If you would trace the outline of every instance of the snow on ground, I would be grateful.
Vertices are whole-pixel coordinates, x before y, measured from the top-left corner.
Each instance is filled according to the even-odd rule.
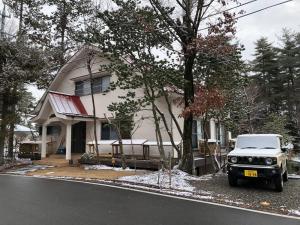
[[[42,175],[34,175],[31,177],[40,178],[52,179],[65,180],[80,180],[80,181],[84,180],[88,181],[88,179],[83,178],[79,177],[63,176],[50,176],[46,175],[48,176]]]
[[[300,209],[298,210],[289,210],[289,215],[300,216]]]
[[[290,179],[300,179],[300,175],[294,174],[289,174],[288,177]]]
[[[39,170],[44,170],[48,168],[53,168],[53,166],[39,165],[30,165],[22,168],[18,168],[10,171],[5,172],[8,174],[22,175],[26,175],[27,173],[32,172]]]
[[[32,165],[32,161],[29,159],[16,159],[15,161],[11,162],[5,162],[5,164],[1,166],[0,167],[0,171],[1,173],[4,169],[5,170],[16,167],[17,166],[25,166]]]
[[[291,158],[291,161],[298,162],[300,162],[300,156],[296,156],[296,157]]]
[[[187,181],[206,179],[211,179],[211,176],[198,177],[190,175],[184,172],[177,169],[173,169],[171,172],[171,185],[170,182],[170,175],[169,171],[162,172],[161,170],[147,174],[142,175],[128,176],[119,178],[118,180],[121,181],[133,182],[133,183],[149,185],[153,186],[157,186],[161,188],[168,188],[176,190],[192,192],[195,191],[195,187],[194,187]]]
[[[89,166],[84,166],[84,169],[87,170],[107,170],[122,171],[136,171],[133,169],[128,168],[124,169],[121,167],[112,167],[104,165],[87,165]]]

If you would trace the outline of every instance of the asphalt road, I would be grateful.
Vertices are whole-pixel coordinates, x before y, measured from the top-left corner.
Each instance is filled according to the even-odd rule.
[[[102,186],[88,184],[33,178],[28,177],[6,176],[0,176],[0,225],[178,225],[269,225],[300,225],[300,220],[269,215],[248,211],[219,206],[144,193]]]

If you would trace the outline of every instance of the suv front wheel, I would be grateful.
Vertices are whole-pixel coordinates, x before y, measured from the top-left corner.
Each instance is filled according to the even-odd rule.
[[[283,190],[283,177],[280,173],[280,175],[274,179],[275,186],[275,190],[279,192],[282,192]]]
[[[283,175],[283,181],[286,182],[288,181],[288,172],[287,169]]]
[[[228,174],[228,177],[229,185],[233,187],[237,186],[237,178],[234,176],[230,174]]]

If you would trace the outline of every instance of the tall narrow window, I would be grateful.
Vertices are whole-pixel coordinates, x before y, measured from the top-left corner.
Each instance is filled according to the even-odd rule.
[[[197,122],[198,121],[194,120],[192,126],[192,147],[193,149],[198,148],[198,139],[197,126]]]
[[[102,87],[102,92],[104,92],[108,90],[110,86],[110,76],[104,76],[106,77],[102,77],[102,85],[101,83]]]
[[[207,135],[207,138],[210,139],[211,137],[210,125],[209,121],[206,121],[204,124],[203,128],[204,134],[204,138],[205,140],[205,135]]]

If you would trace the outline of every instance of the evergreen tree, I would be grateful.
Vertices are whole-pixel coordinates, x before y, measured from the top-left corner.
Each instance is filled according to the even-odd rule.
[[[27,83],[35,83],[44,76],[43,69],[45,66],[46,62],[41,51],[25,44],[24,42],[20,42],[13,40],[2,39],[0,43],[0,95],[3,97],[0,134],[0,160],[3,156],[4,142],[7,135],[8,127],[10,131],[9,134],[10,143],[12,143],[13,132],[15,123],[20,120],[20,113],[16,110],[22,108],[20,105],[24,90],[24,85]],[[9,149],[12,157],[12,144]]]
[[[259,115],[254,125],[254,131],[263,124],[264,120],[269,113],[274,112],[279,112],[282,108],[281,101],[282,103],[282,94],[283,86],[282,79],[279,72],[278,55],[275,49],[272,45],[266,38],[260,38],[255,44],[255,58],[252,63],[252,70],[253,74],[252,78],[256,83],[259,88],[260,92],[259,98],[257,100],[264,103],[264,107],[263,107],[256,113]]]
[[[80,31],[84,30],[85,22],[92,12],[92,0],[83,0],[79,1],[75,0],[46,0],[46,4],[55,10],[49,15],[45,15],[45,18],[50,26],[51,38],[51,42],[50,46],[53,53],[54,61],[57,65],[62,66],[66,61],[72,51],[74,51],[77,45],[76,40],[78,41],[77,36]]]
[[[300,53],[298,48],[297,50],[296,34],[292,33],[285,29],[284,30],[281,39],[282,47],[278,48],[279,54],[279,59],[278,59],[280,67],[281,82],[283,83],[284,87],[282,91],[283,100],[283,107],[282,111],[286,112],[287,118],[287,127],[289,130],[291,135],[296,136],[298,132],[297,121],[296,115],[297,107],[299,101],[296,95],[297,85],[297,81],[300,77]]]

